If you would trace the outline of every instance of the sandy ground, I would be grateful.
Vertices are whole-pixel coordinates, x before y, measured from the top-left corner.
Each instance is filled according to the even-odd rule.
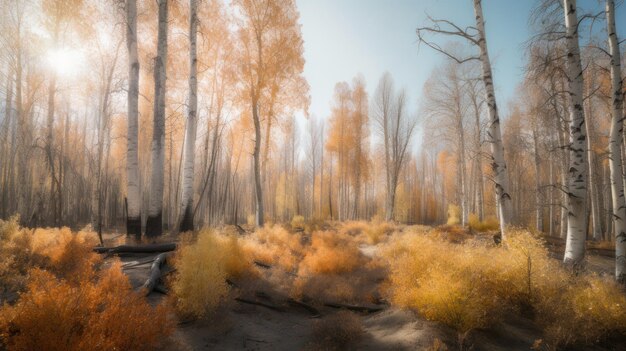
[[[324,307],[319,308],[321,317],[313,318],[310,313],[301,307],[281,304],[283,311],[275,311],[261,306],[245,304],[229,299],[208,321],[187,323],[179,322],[173,335],[163,350],[312,350],[311,338],[314,323],[337,312],[335,308]],[[448,345],[448,350],[455,350],[456,333],[445,326],[425,320],[412,312],[386,306],[382,311],[369,314],[358,314],[363,326],[364,332],[358,344],[352,346],[354,350],[423,350],[431,347],[436,338]],[[473,345],[472,350],[504,351],[509,350],[530,350],[535,340],[541,339],[541,333],[531,321],[512,315],[506,322],[488,330],[479,330],[473,331],[468,341]],[[119,258],[125,266],[124,271],[129,277],[133,286],[138,289],[148,276],[152,254],[127,256]],[[595,256],[590,256],[589,261],[589,268],[601,272],[611,272],[613,263],[611,258]],[[359,248],[364,255],[371,257],[376,255],[376,246],[363,245]],[[153,292],[149,297],[149,301],[156,304],[164,299],[165,295]],[[615,346],[612,350],[626,350],[626,345]],[[601,348],[591,348],[590,350],[606,350]]]

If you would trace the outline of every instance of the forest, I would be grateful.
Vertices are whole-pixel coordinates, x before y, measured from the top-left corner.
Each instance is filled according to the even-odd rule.
[[[626,350],[626,159],[623,54],[626,35],[626,6],[622,0],[530,0],[510,3],[493,0],[418,1],[288,0],[0,0],[0,350]],[[360,62],[344,63],[343,56],[390,67],[359,72]],[[409,38],[403,45],[411,55],[385,51],[396,37]],[[362,18],[379,33],[371,38],[357,29]],[[399,23],[410,17],[408,30],[400,34],[390,20],[395,15]],[[507,17],[523,17],[523,29],[509,25]],[[318,37],[338,50],[319,51]],[[357,42],[340,42],[348,33],[361,39]],[[393,66],[398,60],[407,62],[410,72]],[[354,13],[343,13],[341,5],[354,7]],[[338,69],[319,69],[321,61]]]

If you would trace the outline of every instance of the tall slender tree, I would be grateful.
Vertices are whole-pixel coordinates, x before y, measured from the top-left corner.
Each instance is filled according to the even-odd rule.
[[[431,19],[433,26],[429,27],[422,27],[417,29],[418,39],[429,47],[446,55],[459,63],[463,63],[478,59],[482,65],[482,80],[484,84],[486,100],[488,107],[489,122],[486,140],[491,146],[491,163],[496,195],[496,204],[500,220],[500,228],[503,240],[506,236],[506,228],[510,221],[511,211],[511,198],[509,190],[509,182],[501,134],[500,122],[493,82],[493,74],[487,47],[486,35],[481,0],[473,0],[476,23],[476,27],[469,27],[465,30],[448,20],[439,20]],[[446,51],[436,44],[425,39],[425,33],[432,33],[456,36],[468,41],[479,48],[479,55],[460,58]],[[445,25],[451,29],[441,28]]]
[[[154,61],[154,82],[155,86],[154,101],[153,134],[151,148],[151,171],[150,198],[146,228],[146,235],[150,237],[158,236],[162,234],[162,223],[164,180],[165,140],[165,106],[166,84],[167,48],[168,14],[168,0],[158,0],[158,20],[157,55]]]
[[[622,170],[622,153],[624,116],[623,105],[623,79],[621,73],[621,58],[615,23],[615,4],[613,0],[606,0],[606,5],[605,9],[606,15],[609,52],[611,56],[611,66],[610,70],[612,99],[612,110],[611,127],[609,141],[609,160],[614,229],[615,235],[616,250],[615,277],[621,284],[626,283],[626,202],[624,196],[624,182]]]
[[[198,103],[197,92],[197,24],[198,20],[197,11],[197,0],[190,0],[189,5],[190,9],[189,20],[189,39],[190,47],[189,58],[190,62],[189,85],[189,96],[187,122],[186,124],[184,165],[182,181],[183,181],[181,206],[179,214],[180,231],[188,231],[193,230],[193,195],[196,133],[197,125],[197,107]]]
[[[303,42],[298,21],[299,15],[294,1],[260,0],[237,0],[233,2],[239,10],[238,25],[239,46],[238,51],[239,57],[235,58],[239,65],[240,98],[244,101],[249,101],[249,111],[254,127],[253,170],[254,182],[255,216],[255,222],[257,226],[264,226],[265,212],[261,171],[262,119],[272,117],[269,111],[264,111],[263,106],[269,105],[274,94],[281,95],[281,90],[290,82],[299,80],[304,69],[303,48]],[[298,95],[307,95],[309,86],[305,84],[304,88],[299,90]],[[272,86],[280,91],[273,91]]]
[[[579,27],[579,19],[577,15],[576,0],[563,0],[563,6],[565,19],[566,61],[566,74],[569,84],[568,88],[569,108],[569,127],[570,131],[569,154],[569,174],[567,187],[568,199],[568,227],[565,252],[563,261],[566,265],[574,267],[582,263],[585,253],[585,243],[588,227],[588,217],[586,212],[587,190],[587,153],[585,119],[583,107],[583,72],[580,58],[579,39],[578,31]]]
[[[394,220],[394,213],[398,183],[401,171],[407,158],[407,149],[417,124],[415,119],[410,117],[407,112],[406,105],[406,100],[404,91],[396,94],[393,84],[393,79],[389,73],[385,73],[381,78],[375,93],[373,105],[373,118],[376,124],[379,136],[383,141],[384,151],[386,191],[385,200],[385,217],[387,221]]]
[[[137,5],[136,0],[126,0],[125,6],[126,14],[126,39],[128,54],[128,67],[129,71],[127,101],[127,129],[126,178],[127,194],[126,201],[127,215],[126,222],[127,234],[131,235],[140,236],[142,224],[141,217],[141,205],[140,182],[138,152],[138,108],[139,86],[139,73],[140,65],[138,57],[137,42]]]

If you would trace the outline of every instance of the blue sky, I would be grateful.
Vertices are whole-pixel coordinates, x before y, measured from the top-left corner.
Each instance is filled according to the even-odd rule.
[[[474,18],[472,0],[296,0],[300,12],[306,61],[304,74],[310,85],[311,100],[310,113],[323,118],[328,117],[335,83],[341,81],[351,81],[355,75],[362,74],[366,79],[368,91],[372,94],[382,73],[388,70],[393,75],[397,87],[405,87],[411,99],[412,109],[416,111],[424,83],[435,66],[444,60],[443,56],[424,46],[418,49],[415,33],[416,26],[425,25],[426,13],[435,18],[449,19],[460,25],[473,25]],[[528,20],[536,0],[483,0],[488,44],[493,66],[498,104],[505,109],[523,75],[524,55],[524,44],[530,37]],[[626,32],[626,4],[618,8],[616,21],[621,39]],[[603,3],[596,0],[583,0],[578,3],[586,9],[594,8],[598,11],[603,9]],[[601,29],[605,25],[603,21],[596,25]],[[447,39],[441,36],[442,43]]]

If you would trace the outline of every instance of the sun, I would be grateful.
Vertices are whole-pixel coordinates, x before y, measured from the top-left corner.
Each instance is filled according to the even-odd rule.
[[[58,76],[69,78],[77,76],[84,66],[85,60],[84,54],[79,50],[64,48],[49,51],[46,58],[50,68],[56,72]]]

